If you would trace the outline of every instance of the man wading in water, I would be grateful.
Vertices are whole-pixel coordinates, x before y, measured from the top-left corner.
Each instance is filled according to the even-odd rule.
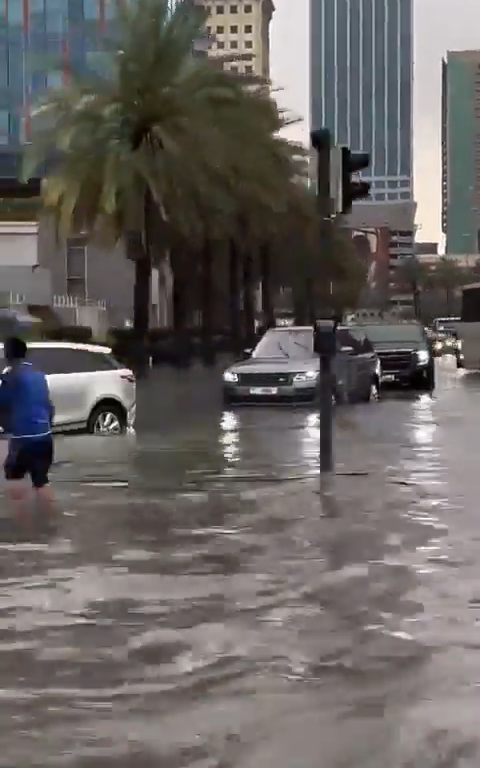
[[[6,414],[6,431],[9,435],[8,454],[4,465],[5,477],[8,482],[7,493],[14,507],[16,520],[23,524],[30,522],[29,506],[29,492],[23,481],[28,474],[30,478],[39,504],[52,523],[55,515],[54,499],[49,483],[49,474],[53,459],[53,448],[52,425],[54,411],[45,374],[35,369],[27,359],[27,345],[21,338],[11,337],[4,342],[4,356],[11,369],[1,377],[0,392],[0,411]]]

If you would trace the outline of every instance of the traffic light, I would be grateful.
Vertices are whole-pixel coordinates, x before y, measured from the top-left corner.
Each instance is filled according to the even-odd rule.
[[[352,152],[349,147],[341,146],[341,213],[346,214],[351,212],[352,208],[353,202],[369,197],[371,184],[367,182],[362,181],[358,174],[369,167],[370,163],[370,154],[361,152]]]

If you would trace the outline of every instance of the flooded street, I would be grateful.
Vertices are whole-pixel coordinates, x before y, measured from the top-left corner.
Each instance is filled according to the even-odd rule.
[[[137,438],[58,438],[54,480],[64,515],[57,536],[49,541],[0,544],[0,766],[55,766],[147,768],[478,768],[480,761],[477,708],[480,698],[480,469],[477,457],[480,437],[480,377],[459,374],[447,359],[439,364],[436,397],[393,394],[379,403],[338,410],[335,497],[323,503],[318,493],[318,420],[309,410],[245,409],[223,414],[214,373],[160,373],[140,388]]]

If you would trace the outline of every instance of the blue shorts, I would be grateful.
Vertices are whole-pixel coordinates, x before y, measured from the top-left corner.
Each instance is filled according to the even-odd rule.
[[[52,436],[33,439],[11,439],[9,443],[9,450],[4,466],[5,480],[23,480],[28,474],[35,488],[41,488],[49,483],[49,476],[54,454]]]

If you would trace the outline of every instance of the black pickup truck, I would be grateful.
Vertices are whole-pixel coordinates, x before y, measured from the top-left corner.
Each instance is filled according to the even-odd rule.
[[[404,321],[396,320],[392,322],[382,321],[350,326],[349,330],[354,334],[365,334],[372,344],[380,360],[381,368],[381,383],[399,384],[411,389],[422,391],[432,391],[435,387],[435,368],[432,342],[428,336],[423,325],[415,321]]]

